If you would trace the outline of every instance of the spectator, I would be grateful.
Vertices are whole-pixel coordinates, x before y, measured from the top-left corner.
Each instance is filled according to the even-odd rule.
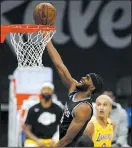
[[[58,139],[59,141],[59,134],[58,127],[60,119],[62,114],[62,110],[57,104],[53,103],[52,99],[54,91],[54,87],[53,84],[49,83],[44,83],[43,87],[42,85],[41,93],[40,102],[31,107],[28,112],[23,128],[24,132],[26,136],[26,140],[24,144],[25,147],[29,147],[48,146],[54,146],[57,141]]]
[[[124,110],[120,104],[116,102],[116,99],[114,93],[111,91],[106,91],[102,94],[105,94],[112,98],[113,101],[112,106],[112,110],[110,114],[110,117],[113,122],[114,122],[115,126],[115,129],[113,141],[112,143],[114,144],[111,146],[116,147],[126,147],[128,146],[127,142],[128,132],[128,125],[127,114],[125,110],[125,108]]]

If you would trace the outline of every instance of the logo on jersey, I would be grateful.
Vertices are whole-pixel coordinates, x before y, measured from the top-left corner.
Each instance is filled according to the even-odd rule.
[[[70,111],[68,109],[67,103],[66,103],[64,112],[65,116],[69,118],[70,114]]]
[[[60,122],[62,123],[64,119],[64,115],[69,118],[70,114],[70,111],[68,109],[67,103],[66,103],[64,111]]]
[[[96,141],[107,140],[111,140],[112,138],[111,134],[99,134],[99,135]]]
[[[38,119],[38,122],[44,125],[49,125],[55,122],[56,120],[56,115],[54,114],[52,114],[48,112],[45,112],[41,114]]]

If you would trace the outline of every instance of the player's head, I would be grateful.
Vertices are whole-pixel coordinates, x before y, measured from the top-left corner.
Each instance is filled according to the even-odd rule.
[[[94,144],[92,140],[89,136],[81,136],[78,140],[75,147],[94,147]]]
[[[96,100],[96,115],[99,117],[106,119],[108,118],[110,113],[112,109],[112,101],[110,97],[106,95],[100,95]]]
[[[95,73],[90,73],[86,75],[87,76],[82,77],[80,81],[77,85],[77,89],[79,89],[81,91],[89,91],[89,89],[91,93],[101,92],[103,88],[103,80],[100,75],[99,75]]]
[[[41,98],[47,102],[48,101],[52,99],[52,96],[54,92],[54,85],[51,83],[47,82],[43,84],[41,90]]]

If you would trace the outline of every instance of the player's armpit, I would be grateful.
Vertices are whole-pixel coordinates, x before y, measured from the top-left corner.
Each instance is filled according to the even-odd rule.
[[[63,83],[67,88],[72,89],[70,88],[74,85],[73,84],[77,83],[72,77],[66,66],[64,64],[62,60],[60,55],[56,49],[53,45],[51,41],[47,44],[47,50],[50,57],[58,72],[61,79]]]
[[[92,122],[90,121],[87,125],[86,129],[84,131],[83,135],[90,135],[88,136],[92,137],[94,133],[94,126]]]

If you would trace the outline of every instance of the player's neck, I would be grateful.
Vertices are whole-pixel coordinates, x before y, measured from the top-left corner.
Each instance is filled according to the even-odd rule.
[[[106,119],[102,117],[96,116],[96,118],[98,122],[102,127],[106,127],[107,125],[107,119]]]
[[[52,104],[52,100],[49,100],[47,103],[45,100],[41,100],[41,103],[42,107],[47,108],[49,108]]]
[[[90,91],[84,92],[81,91],[77,93],[75,98],[78,100],[84,98],[85,98],[91,95],[91,92]]]

